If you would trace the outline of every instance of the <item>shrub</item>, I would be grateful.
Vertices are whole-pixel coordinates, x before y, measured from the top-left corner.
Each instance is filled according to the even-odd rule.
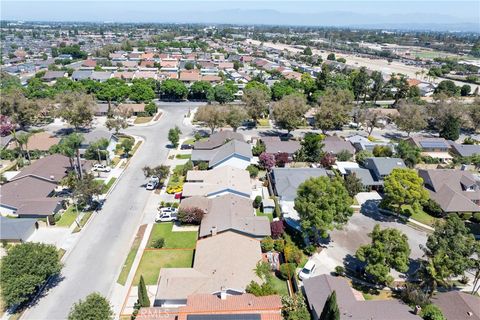
[[[424,211],[429,214],[435,217],[439,217],[439,218],[444,216],[444,213],[439,204],[432,199],[429,199],[423,206]]]
[[[376,145],[373,149],[373,155],[376,157],[391,157],[393,153],[392,149],[388,146],[384,145]]]
[[[284,152],[280,152],[275,155],[276,166],[281,167],[285,167],[285,163],[286,164],[290,161],[288,153]]]
[[[329,152],[330,153],[326,153],[321,159],[320,162],[322,166],[322,167],[326,168],[330,168],[333,164],[335,164],[336,159],[334,155],[333,154]]]
[[[163,248],[165,243],[165,239],[163,238],[157,238],[159,239],[155,239],[152,244],[152,247],[158,249]]]
[[[284,263],[282,264],[281,264],[279,269],[281,277],[286,280],[292,279],[295,276],[296,266],[294,263]]]
[[[282,252],[284,251],[285,241],[282,239],[278,239],[274,241],[274,247],[275,251]]]
[[[278,220],[280,221],[274,221],[270,223],[271,233],[273,238],[276,239],[280,238],[283,234],[284,234],[285,230],[284,224],[282,220]]]
[[[197,166],[198,170],[208,170],[208,162],[199,162]]]
[[[314,254],[316,252],[316,248],[315,246],[310,244],[311,245],[309,245],[304,248],[304,252],[308,255],[310,256]]]
[[[274,246],[274,242],[272,238],[271,237],[267,237],[261,240],[261,248],[263,252],[268,252],[273,250]]]
[[[248,171],[251,178],[256,178],[258,176],[259,170],[255,165],[250,165],[245,169]]]
[[[340,161],[348,161],[352,159],[353,155],[347,150],[343,150],[338,153],[337,154],[337,160]]]
[[[262,201],[262,197],[260,196],[256,196],[253,203],[253,207],[255,208],[259,208],[261,205]]]
[[[193,208],[187,208],[181,209],[178,213],[178,220],[183,224],[192,224],[196,225],[200,224],[202,219],[204,215],[204,211],[199,208],[195,207],[191,207]]]
[[[265,146],[259,139],[255,145],[252,150],[252,154],[255,156],[258,156],[265,151]]]
[[[292,243],[288,243],[285,245],[284,252],[285,259],[287,262],[296,263],[297,265],[301,262],[302,256],[302,251],[298,248]]]
[[[461,215],[459,216],[463,219],[461,220],[468,220],[472,218],[473,216],[472,212],[463,212],[459,214]]]
[[[426,293],[424,293],[420,287],[416,284],[410,283],[406,283],[406,284],[405,288],[401,291],[401,297],[403,301],[411,306],[415,306],[417,305],[422,307],[428,305],[430,302]]]
[[[182,171],[182,175],[186,176],[188,171],[193,170],[193,162],[190,160],[188,160],[184,165]]]
[[[272,286],[270,282],[266,282],[261,285],[255,282],[256,281],[251,281],[251,283],[247,286],[245,290],[246,292],[258,297],[259,296],[265,296],[272,295],[277,293],[275,289]]]
[[[344,267],[342,266],[336,266],[335,268],[335,272],[337,276],[344,276],[346,271]]]
[[[480,212],[475,212],[477,213],[474,213],[471,219],[473,222],[480,223]]]
[[[420,313],[421,317],[425,320],[446,320],[441,311],[437,306],[432,304],[429,304],[424,307]]]

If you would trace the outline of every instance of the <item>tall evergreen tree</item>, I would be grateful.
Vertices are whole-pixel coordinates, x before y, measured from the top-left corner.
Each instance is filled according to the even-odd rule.
[[[336,293],[334,290],[329,296],[326,301],[324,307],[320,316],[320,320],[340,320],[340,312],[337,304],[336,297]]]
[[[143,276],[144,275],[141,275],[138,287],[138,303],[139,303],[141,307],[151,307],[150,302],[147,291]]]

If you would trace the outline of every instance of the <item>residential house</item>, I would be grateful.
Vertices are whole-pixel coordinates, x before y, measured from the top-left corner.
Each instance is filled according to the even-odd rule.
[[[85,151],[91,144],[100,140],[101,139],[106,139],[109,143],[106,151],[113,152],[115,149],[115,147],[118,142],[118,137],[109,131],[100,129],[96,129],[83,134],[83,140],[79,150],[82,157],[84,155]]]
[[[42,76],[42,80],[47,82],[51,82],[61,78],[65,78],[67,75],[68,74],[64,71],[48,71]]]
[[[335,136],[326,136],[322,142],[324,146],[323,147],[322,149],[324,152],[331,153],[334,155],[336,155],[343,151],[347,151],[354,156],[355,152],[355,148],[350,141],[346,141],[343,139],[339,137],[334,135]]]
[[[240,133],[228,130],[221,130],[223,131],[218,131],[209,136],[208,140],[202,140],[194,142],[194,150],[211,150],[219,147],[223,145],[227,142],[231,140],[235,140],[245,142],[244,136]]]
[[[297,189],[302,183],[311,178],[322,177],[327,177],[327,171],[322,168],[274,168],[268,175],[270,190],[271,193],[278,197],[282,212],[286,222],[291,226],[299,230],[300,230],[300,218],[297,212],[294,208],[294,201],[297,195]]]
[[[220,293],[215,295],[211,294],[194,294],[187,297],[186,305],[178,308],[167,308],[155,307],[141,308],[136,317],[137,320],[180,320],[205,319],[255,319],[282,320],[282,314],[281,316],[282,305],[280,296],[276,295],[257,297],[251,294],[229,295]]]
[[[366,158],[363,166],[370,171],[375,181],[383,182],[384,178],[390,174],[394,168],[407,168],[404,162],[401,158],[379,157],[373,157],[371,158]]]
[[[262,142],[265,146],[265,152],[269,154],[286,153],[288,154],[290,159],[292,159],[294,154],[299,150],[300,150],[301,146],[300,142],[295,140],[282,140],[277,135],[272,137],[262,137],[260,138]]]
[[[116,78],[121,79],[127,81],[132,81],[135,75],[135,72],[133,71],[118,71],[114,73],[113,77]]]
[[[251,192],[251,183],[249,173],[245,170],[227,166],[223,166],[206,171],[192,170],[187,172],[186,181],[183,187],[182,197],[202,196],[211,198],[223,195],[224,194],[235,194],[243,197],[250,198]]]
[[[38,224],[36,219],[27,219],[29,218],[21,219],[16,219],[6,218],[0,215],[0,241],[10,243],[24,242],[28,240],[29,237],[33,235],[38,228]]]
[[[450,145],[451,149],[450,150],[452,153],[457,155],[461,157],[468,157],[478,155],[480,155],[480,145],[470,144],[472,145],[463,144],[459,144],[453,141],[447,141]]]
[[[457,291],[450,291],[446,292],[440,292],[436,293],[432,299],[432,303],[436,305],[441,311],[443,315],[446,319],[463,320],[480,320],[480,298],[476,295],[470,294],[465,292]]]
[[[228,231],[236,232],[251,237],[258,238],[262,238],[271,234],[270,223],[267,217],[263,216],[256,216],[251,199],[231,194],[227,194],[213,198],[207,198],[199,196],[190,197],[183,200],[180,205],[180,209],[191,208],[200,208],[205,214],[200,225],[199,236],[201,238],[217,234]]]
[[[94,109],[94,115],[97,116],[107,116],[109,111],[109,104],[107,103],[97,103]],[[112,108],[113,110],[113,106],[111,106]]]
[[[97,62],[96,61],[91,59],[88,59],[82,62],[82,67],[95,68],[97,66]]]
[[[431,199],[438,203],[444,212],[448,213],[461,212],[480,212],[480,180],[471,173],[467,171],[446,169],[435,169],[433,170],[419,170],[418,174],[423,179],[425,188],[429,191]]]
[[[451,147],[448,141],[443,138],[430,137],[418,136],[414,136],[405,140],[414,146],[418,147],[421,151],[421,155],[437,159],[446,162],[453,158],[449,153]]]
[[[367,138],[363,136],[359,135],[352,135],[354,136],[347,137],[346,140],[350,142],[355,148],[357,152],[359,151],[366,150],[372,152],[376,145],[377,146],[385,146],[389,147],[393,152],[394,148],[394,144],[391,143],[386,141],[371,141]]]
[[[252,281],[263,282],[254,272],[258,262],[262,259],[260,244],[258,240],[229,231],[205,238],[197,241],[193,268],[162,268],[160,272],[154,306],[174,306],[185,305],[188,297],[194,294],[214,294],[235,295],[244,293],[246,286]]]
[[[253,157],[250,144],[242,141],[232,140],[217,148],[209,150],[203,149],[205,150],[193,149],[191,159],[194,163],[203,162],[208,162],[209,168],[212,168],[224,166],[230,166],[241,169],[246,169],[251,164]]]
[[[111,78],[112,74],[111,72],[99,71],[92,71],[91,76],[90,74],[90,79],[96,81],[103,82]]]
[[[71,166],[69,158],[62,155],[55,154],[37,160],[22,170],[7,183],[1,187],[0,212],[1,215],[13,215],[28,218],[47,218],[49,222],[53,222],[53,215],[59,211],[62,207],[63,198],[52,197],[54,191],[61,179],[65,177]]]
[[[139,114],[144,112],[145,110],[145,104],[143,103],[123,103],[118,105],[118,109],[125,111],[131,112],[132,115],[136,116]]]
[[[77,70],[73,72],[71,78],[74,81],[78,81],[90,79],[93,71],[89,70]]]
[[[335,290],[340,316],[340,320],[358,320],[375,319],[382,320],[386,319],[393,320],[420,320],[421,318],[413,313],[409,306],[397,299],[383,300],[365,300],[361,292],[356,291],[350,286],[345,278],[323,274],[318,276],[312,277],[303,281],[305,295],[314,320],[319,320],[325,304],[330,294]]]
[[[181,71],[179,76],[179,80],[185,83],[190,84],[194,82],[202,80],[202,77],[199,71],[197,70],[183,70],[185,71]]]
[[[30,151],[35,150],[45,152],[49,150],[53,146],[60,142],[60,138],[52,136],[49,132],[43,131],[32,134],[29,138],[27,145],[26,144],[25,149]],[[13,141],[9,144],[9,149],[13,149],[17,147],[17,142]]]

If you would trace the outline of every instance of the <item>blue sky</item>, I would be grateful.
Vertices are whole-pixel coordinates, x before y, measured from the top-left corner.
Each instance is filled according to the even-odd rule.
[[[354,0],[344,1],[288,1],[284,0],[244,1],[205,1],[195,0],[185,1],[181,0],[175,1],[136,1],[118,0],[96,1],[55,0],[51,1],[37,0],[1,0],[1,19],[73,21],[90,21],[139,22],[197,22],[228,22],[230,13],[236,13],[232,16],[234,24],[245,15],[245,23],[260,21],[264,18],[267,24],[274,22],[279,19],[278,24],[293,24],[301,21],[304,16],[309,25],[316,24],[320,25],[335,22],[329,13],[338,14],[339,24],[350,20],[352,24],[375,23],[378,17],[378,21],[382,23],[408,23],[413,22],[424,23],[480,23],[480,1],[417,1],[393,0],[371,1]],[[318,24],[314,18],[318,14]],[[343,17],[341,13],[351,14]]]

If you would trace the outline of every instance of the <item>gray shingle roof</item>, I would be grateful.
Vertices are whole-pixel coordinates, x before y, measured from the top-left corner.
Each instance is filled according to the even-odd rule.
[[[36,223],[36,219],[21,218],[13,219],[7,218],[0,216],[0,240],[10,240],[25,241],[31,234],[34,228]]]
[[[443,314],[447,319],[462,320],[480,320],[480,298],[476,296],[462,292],[456,291],[452,291],[448,292],[438,292],[432,300],[432,302],[439,307]]]
[[[78,81],[82,80],[89,79],[92,74],[92,71],[90,70],[77,70],[73,72],[71,77],[73,81],[74,80]]]
[[[244,136],[240,133],[227,130],[223,130],[212,134],[206,141],[198,141],[194,143],[194,149],[212,149],[217,148],[223,145],[226,141],[231,140],[245,141]]]
[[[282,141],[279,137],[262,137],[261,139],[264,144],[266,149],[265,152],[271,154],[275,154],[280,152],[284,152],[289,154],[289,155],[293,154],[299,150],[301,146],[299,141],[291,140],[286,141]]]
[[[399,158],[379,157],[374,157],[372,158],[367,158],[365,161],[364,167],[368,169],[373,171],[374,178],[378,180],[382,180],[380,176],[384,176],[390,174],[393,169],[398,168],[407,168],[403,160]]]
[[[283,200],[288,201],[292,201],[296,198],[297,194],[297,190],[299,185],[310,178],[315,177],[327,176],[326,170],[321,168],[274,168],[271,174],[277,194]]]
[[[232,140],[217,149],[217,151],[214,155],[209,162],[209,167],[213,167],[219,164],[226,159],[233,155],[236,155],[246,160],[246,161],[250,161],[253,157],[250,145],[248,143],[236,140]]]
[[[471,145],[459,144],[452,141],[449,141],[450,144],[453,150],[454,151],[460,155],[460,156],[465,157],[474,156],[472,155],[480,154],[480,145]]]

